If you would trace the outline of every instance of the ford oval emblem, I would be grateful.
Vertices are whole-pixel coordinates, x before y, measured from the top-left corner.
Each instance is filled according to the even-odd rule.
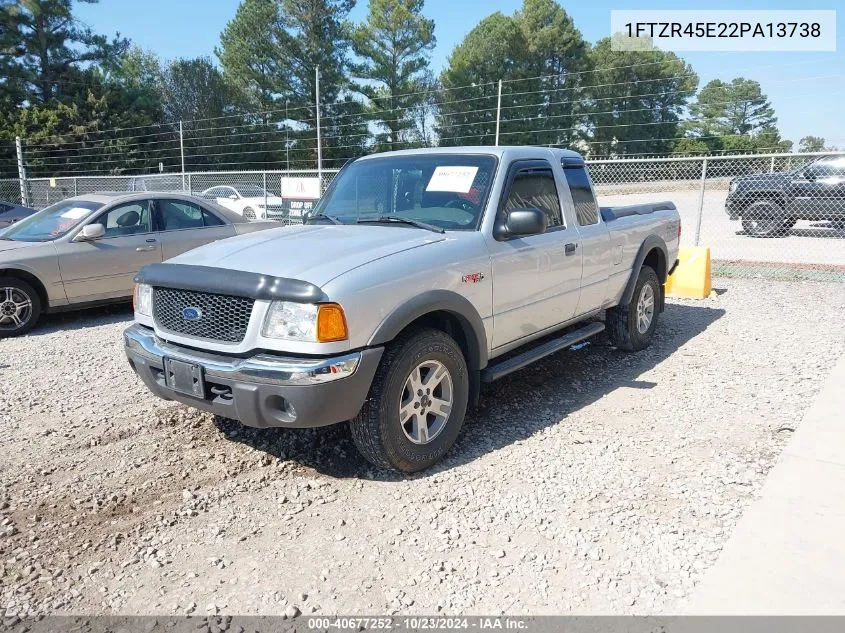
[[[182,312],[183,319],[187,321],[197,321],[201,320],[203,315],[201,309],[197,307],[185,307]]]

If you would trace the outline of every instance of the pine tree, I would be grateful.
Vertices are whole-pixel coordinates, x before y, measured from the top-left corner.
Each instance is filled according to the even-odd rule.
[[[361,61],[351,66],[352,74],[361,81],[354,88],[367,97],[372,105],[371,114],[386,131],[377,138],[377,148],[394,149],[410,142],[419,142],[419,133],[412,114],[427,100],[426,79],[429,62],[429,54],[435,45],[434,22],[422,16],[423,0],[370,0],[368,19],[354,31],[352,38],[353,50]]]

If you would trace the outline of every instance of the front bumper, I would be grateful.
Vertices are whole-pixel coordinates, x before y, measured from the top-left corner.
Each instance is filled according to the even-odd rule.
[[[368,393],[384,348],[373,348],[329,358],[297,358],[262,353],[246,359],[204,352],[170,344],[158,338],[150,328],[135,324],[124,331],[125,349],[130,365],[152,392],[163,399],[176,401],[229,418],[235,419],[248,426],[261,428],[274,427],[298,428],[323,426],[349,420],[358,414]],[[165,383],[165,358],[201,366],[204,382],[204,397],[177,392]]]

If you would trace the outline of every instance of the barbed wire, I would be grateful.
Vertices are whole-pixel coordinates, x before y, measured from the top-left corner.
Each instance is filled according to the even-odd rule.
[[[623,115],[627,113],[649,111],[653,108],[628,108],[630,109],[586,112],[576,112],[501,119],[500,125],[539,119],[544,120],[565,117],[582,117],[609,114]],[[316,136],[300,137],[302,131],[286,129],[268,129],[260,128],[241,132],[202,136],[203,141],[218,138],[234,139],[238,137],[262,134],[286,133],[293,132],[295,136],[289,140],[298,142],[309,141],[316,141]],[[501,110],[535,107],[546,107],[565,104],[578,105],[584,102],[559,101],[561,102],[544,102],[503,106]],[[471,114],[495,112],[495,107],[451,113],[446,116],[458,118]],[[459,127],[474,126],[496,123],[494,118],[488,121],[470,121],[463,123],[452,123],[447,126],[448,129]],[[349,135],[337,134],[323,136],[323,140],[338,138],[354,138],[372,136],[373,132],[369,130],[362,133]],[[165,143],[178,143],[177,137],[171,139],[136,143],[132,147],[139,147]],[[754,100],[750,99],[738,101],[730,100],[719,102],[712,102],[712,105],[726,105],[736,103],[746,103]],[[220,131],[239,129],[244,125],[233,125],[226,128],[208,128],[209,130]],[[672,94],[665,92],[636,95],[637,97],[656,96]],[[370,121],[341,126],[337,128],[366,125]],[[218,145],[203,145],[191,147],[193,149],[219,147]],[[619,98],[615,96],[594,100],[590,103]],[[680,119],[680,123],[692,123],[698,119]],[[807,98],[805,93],[784,98]],[[667,124],[671,122],[640,123],[639,125]],[[282,142],[268,139],[251,143]],[[64,148],[55,150],[39,150],[45,153],[63,151]],[[190,142],[195,139],[189,136],[183,140]],[[616,127],[622,124],[613,125],[596,127]],[[533,94],[542,94],[543,91],[534,91]],[[468,135],[457,138],[469,138]],[[71,147],[66,151],[75,151]],[[831,94],[826,89],[825,94]]]
[[[183,121],[183,126],[194,123],[238,117],[261,116],[268,114],[313,109],[313,104],[246,112]],[[43,137],[42,141],[51,138],[63,138],[69,135],[88,135],[113,133],[166,126],[178,126],[178,122],[163,122],[104,130],[90,130]],[[497,85],[498,81],[472,83],[454,87],[442,86],[427,90],[393,95],[394,100],[421,94],[434,94],[438,92]],[[660,64],[671,63],[664,60],[612,67],[608,69],[594,69],[562,73],[567,77]],[[820,59],[814,59],[782,64],[772,64],[753,67],[737,68],[736,73],[763,68],[792,66],[813,63],[817,63]],[[606,84],[573,86],[571,87],[563,86],[553,89],[557,91],[563,90],[592,89],[617,85],[624,85],[630,83],[626,81]],[[503,84],[544,79],[561,76],[562,75],[549,73],[530,77],[502,79]],[[446,103],[453,104],[490,97],[482,96]],[[412,109],[399,107],[388,110],[378,110],[382,113],[401,111]],[[668,80],[673,78],[654,78],[641,80],[637,83],[653,81]],[[352,113],[345,115],[337,115],[337,117],[350,116],[360,116],[364,113]],[[842,76],[838,74],[805,79],[815,79]],[[696,75],[694,71],[675,77],[677,78]],[[296,119],[305,123],[314,121],[314,118]],[[523,93],[508,93],[516,95],[547,91],[540,90]],[[340,101],[327,106],[342,106],[345,102]],[[29,143],[35,139],[25,138]],[[163,133],[174,133],[173,129]],[[366,105],[360,102],[352,102],[361,105]],[[803,78],[792,78],[798,80]]]

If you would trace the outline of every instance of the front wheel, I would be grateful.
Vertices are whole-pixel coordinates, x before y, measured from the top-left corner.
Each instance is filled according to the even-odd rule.
[[[788,218],[784,218],[784,211],[782,207],[774,202],[767,200],[760,200],[748,206],[742,214],[742,227],[746,234],[753,237],[778,237],[787,234],[790,228],[787,223]]]
[[[630,302],[624,306],[617,306],[606,311],[606,327],[611,343],[618,348],[627,351],[638,351],[647,347],[650,343],[657,325],[661,293],[662,289],[656,272],[649,266],[644,265],[641,269]]]
[[[374,465],[410,473],[428,468],[442,458],[455,442],[463,422],[468,401],[469,385],[467,365],[461,349],[454,340],[442,331],[426,328],[396,340],[385,351],[373,381],[368,398],[358,415],[350,423],[353,440],[364,457]]]
[[[31,285],[17,278],[0,277],[0,338],[23,335],[31,330],[38,321],[42,309],[40,297]]]
[[[246,207],[243,212],[243,214],[244,218],[250,221],[256,220],[256,214],[254,210],[250,207]]]

